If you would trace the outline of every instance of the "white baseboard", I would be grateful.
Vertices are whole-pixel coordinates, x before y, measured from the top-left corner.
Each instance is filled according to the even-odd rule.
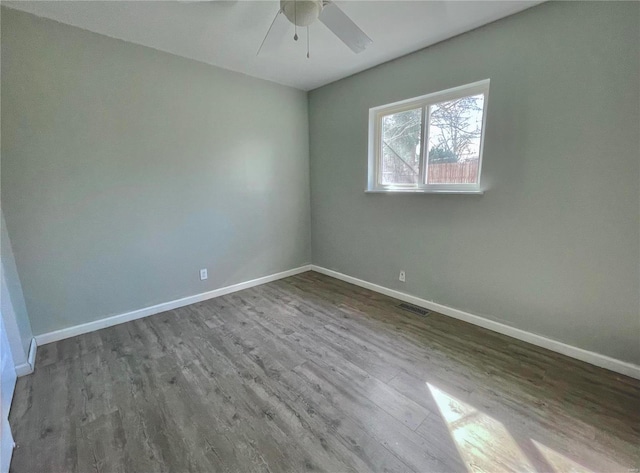
[[[423,299],[359,279],[331,270],[319,266],[311,265],[312,270],[361,287],[443,314],[535,345],[621,374],[635,378],[640,380],[640,366],[576,347],[539,335],[519,329],[466,312]]]
[[[17,377],[22,377],[30,374],[33,372],[33,368],[27,363],[22,363],[15,366],[15,369]]]
[[[26,363],[18,364],[15,368],[17,376],[20,377],[33,373],[35,367],[35,363],[37,347],[37,342],[35,336],[31,341],[29,349],[28,358]]]
[[[379,293],[485,328],[597,366],[635,378],[640,380],[640,366],[576,347],[479,316],[375,284],[315,265],[307,265],[297,268],[229,286],[129,312],[35,336],[29,351],[29,362],[16,366],[18,377],[33,373],[37,346],[87,333],[191,304],[221,296],[312,270]]]
[[[43,345],[64,339],[91,332],[141,318],[217,297],[239,291],[311,270],[311,264],[300,267],[225,287],[148,307],[86,323],[38,335],[35,338],[38,346]]]

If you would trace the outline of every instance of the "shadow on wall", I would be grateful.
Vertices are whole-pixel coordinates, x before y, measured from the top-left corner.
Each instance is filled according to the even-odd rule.
[[[20,280],[15,263],[11,242],[7,233],[4,215],[0,212],[0,255],[1,266],[0,271],[1,285],[0,306],[14,362],[16,366],[28,363],[28,358],[30,346],[33,337],[32,330],[25,303]]]

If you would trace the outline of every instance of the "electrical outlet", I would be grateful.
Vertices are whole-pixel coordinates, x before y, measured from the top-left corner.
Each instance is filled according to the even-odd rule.
[[[206,280],[208,277],[207,269],[201,269],[200,272],[200,280]]]
[[[399,279],[401,282],[405,282],[406,281],[406,277],[405,272],[403,269],[399,274]]]

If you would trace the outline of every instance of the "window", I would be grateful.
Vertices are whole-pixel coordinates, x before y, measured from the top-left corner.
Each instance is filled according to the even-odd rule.
[[[420,192],[481,193],[480,178],[485,118],[489,88],[489,79],[482,81],[396,103],[370,109],[369,116],[369,171],[367,192]]]

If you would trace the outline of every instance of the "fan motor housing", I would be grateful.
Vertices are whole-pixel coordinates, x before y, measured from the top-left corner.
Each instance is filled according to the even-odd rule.
[[[280,0],[281,9],[288,20],[295,25],[303,27],[311,24],[318,19],[323,7],[323,0]]]

